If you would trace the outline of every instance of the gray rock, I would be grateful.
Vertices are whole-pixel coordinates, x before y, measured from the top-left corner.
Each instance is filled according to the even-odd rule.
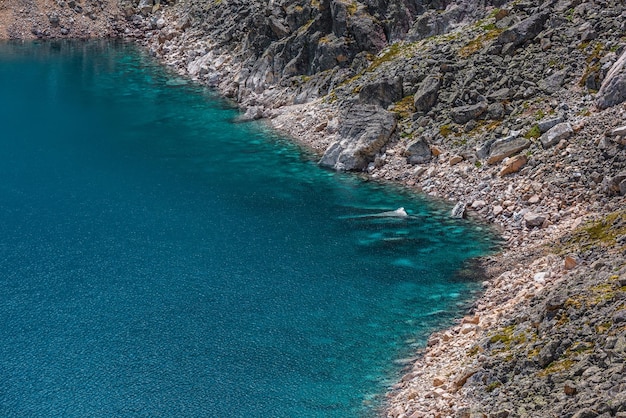
[[[537,125],[539,130],[542,134],[546,132],[551,129],[551,128],[564,121],[564,119],[561,115],[557,117],[551,118],[545,118],[540,121],[539,121]]]
[[[53,12],[48,15],[48,17],[49,21],[52,27],[56,27],[59,25],[60,21],[60,19],[58,13],[54,12]]]
[[[531,143],[527,138],[520,137],[516,134],[503,138],[497,140],[491,145],[489,157],[487,161],[488,164],[495,164],[510,156],[515,154],[529,147]]]
[[[603,109],[622,103],[626,98],[626,50],[610,69],[605,78],[597,94],[596,101],[597,106],[601,109]]]
[[[492,146],[496,140],[492,139],[487,141],[481,145],[481,146],[476,149],[476,155],[478,159],[483,160],[487,158],[489,156],[490,152]]]
[[[353,171],[365,169],[382,147],[387,143],[397,124],[395,114],[373,105],[355,105],[345,115],[338,133],[341,139],[331,144],[322,157],[318,164],[338,170]]]
[[[555,360],[556,355],[556,351],[560,343],[554,340],[551,340],[546,343],[540,351],[537,358],[539,366],[543,368],[547,366],[553,361]]]
[[[397,77],[392,80],[382,80],[372,83],[364,85],[359,92],[359,102],[365,104],[378,105],[386,109],[391,104],[401,100],[403,96],[402,78]]]
[[[623,171],[614,176],[609,178],[607,186],[608,192],[614,194],[620,194],[625,195],[626,190],[622,190],[625,188],[626,184],[622,185],[626,180],[626,171]]]
[[[284,26],[276,17],[272,15],[272,16],[269,17],[268,22],[269,26],[273,32],[278,38],[282,38],[288,35],[289,33],[289,29]]]
[[[140,0],[139,4],[138,4],[137,8],[139,12],[140,13],[145,16],[151,13],[152,11],[153,5],[153,1],[151,0]]]
[[[616,323],[626,322],[626,311],[624,310],[619,310],[613,314],[613,322]]]
[[[247,108],[244,114],[239,116],[237,120],[240,122],[256,120],[263,118],[263,108],[260,106],[252,106],[248,108]]]
[[[502,45],[511,44],[516,47],[531,39],[535,38],[543,29],[545,23],[549,17],[549,13],[545,12],[541,12],[531,16],[501,33],[498,38],[498,43]]]
[[[611,130],[608,134],[608,136],[614,136],[621,137],[626,136],[626,126],[620,126],[622,127],[615,128]]]
[[[488,98],[494,100],[505,100],[509,98],[510,94],[510,89],[508,88],[501,88],[493,92],[488,95]]]
[[[403,154],[407,157],[407,161],[411,164],[421,164],[426,163],[430,161],[432,157],[432,153],[429,145],[423,138],[419,138],[409,144]]]
[[[598,417],[599,414],[597,412],[590,408],[583,408],[575,413],[572,417],[573,418],[594,418]]]
[[[497,102],[489,105],[487,110],[487,114],[490,119],[498,120],[502,118],[505,112],[504,104]]]
[[[571,125],[567,122],[556,125],[550,129],[539,138],[545,150],[557,144],[562,140],[567,139],[574,133]]]
[[[486,101],[482,101],[472,105],[461,106],[451,109],[451,114],[452,118],[456,123],[461,124],[467,123],[468,121],[473,120],[477,118],[487,111],[488,105]]]
[[[440,86],[440,78],[436,76],[429,76],[423,80],[414,96],[414,104],[417,112],[427,112],[437,103],[438,93]]]
[[[542,226],[546,219],[546,216],[543,214],[531,212],[529,212],[524,215],[524,219],[526,226],[530,228],[534,227],[538,227]]]
[[[552,94],[560,90],[565,80],[566,75],[566,71],[562,70],[555,73],[540,81],[539,86],[542,90],[549,94]]]
[[[454,207],[451,212],[451,217],[457,219],[461,219],[465,217],[466,203],[464,202],[458,202]]]

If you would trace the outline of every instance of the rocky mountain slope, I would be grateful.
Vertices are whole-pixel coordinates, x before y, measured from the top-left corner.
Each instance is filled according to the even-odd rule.
[[[508,246],[503,253],[483,261],[491,277],[472,313],[453,328],[433,336],[415,364],[390,393],[385,414],[395,417],[456,416],[608,417],[626,415],[626,380],[623,373],[625,328],[623,324],[625,257],[624,196],[626,192],[626,66],[626,5],[617,0],[478,0],[292,0],[186,0],[168,3],[153,0],[83,3],[12,0],[0,10],[0,32],[6,37],[124,36],[134,38],[175,71],[216,88],[243,106],[242,120],[265,118],[271,125],[319,153],[321,164],[335,170],[365,171],[371,178],[395,181],[455,204],[454,216],[475,215],[500,228]]]

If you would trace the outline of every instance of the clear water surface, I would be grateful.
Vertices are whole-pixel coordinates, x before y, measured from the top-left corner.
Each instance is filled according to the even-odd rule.
[[[132,46],[120,43],[75,42],[0,43],[0,416],[339,417],[373,415],[381,396],[401,371],[397,360],[410,355],[432,329],[447,324],[479,286],[456,275],[466,259],[488,252],[491,243],[479,226],[447,219],[446,210],[409,193],[324,170],[294,146],[256,124],[234,123],[238,111],[202,87],[182,83]],[[403,206],[413,215],[405,220],[368,216]]]

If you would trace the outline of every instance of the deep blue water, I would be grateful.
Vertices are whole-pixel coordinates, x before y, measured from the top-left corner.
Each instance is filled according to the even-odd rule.
[[[403,190],[361,181],[357,177],[321,170],[307,155],[257,124],[234,123],[238,111],[200,86],[184,85],[132,46],[119,43],[77,42],[0,43],[0,417],[33,416],[345,417],[372,414],[385,391],[401,372],[396,360],[412,354],[431,330],[449,323],[479,286],[456,275],[466,259],[486,253],[492,244],[479,226],[447,219],[447,210]],[[413,215],[405,220],[362,216],[403,206]]]

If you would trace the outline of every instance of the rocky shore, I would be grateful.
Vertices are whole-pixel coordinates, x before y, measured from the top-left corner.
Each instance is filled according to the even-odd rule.
[[[626,416],[626,212],[624,208],[626,189],[626,6],[618,0],[484,1],[284,1],[190,0],[169,4],[151,0],[115,4],[100,0],[87,4],[21,2],[0,8],[0,33],[5,37],[121,36],[135,39],[176,72],[214,87],[243,106],[242,119],[266,119],[272,126],[319,153],[321,164],[333,169],[366,172],[371,178],[395,181],[455,205],[454,216],[474,215],[498,227],[507,243],[502,253],[482,260],[488,274],[483,295],[457,326],[433,335],[419,357],[389,394],[384,415],[392,417],[597,417]]]

